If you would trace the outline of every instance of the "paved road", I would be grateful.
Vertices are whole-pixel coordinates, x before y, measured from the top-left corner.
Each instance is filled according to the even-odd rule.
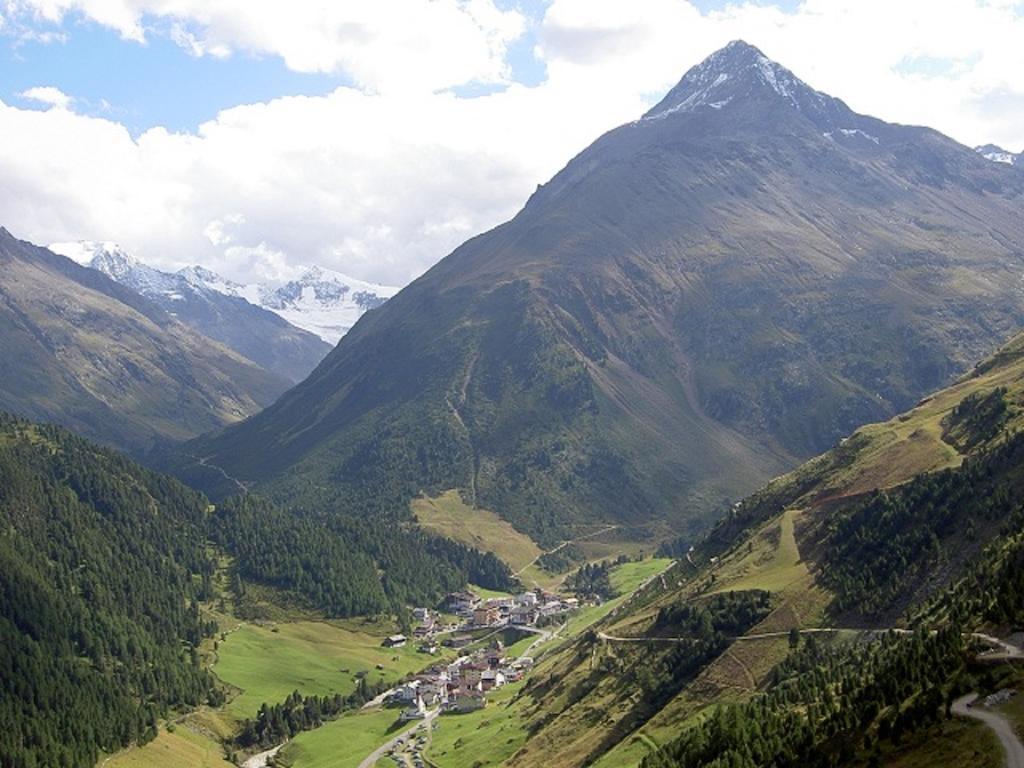
[[[955,701],[952,706],[952,710],[956,715],[976,719],[986,724],[997,735],[1005,753],[1004,765],[1008,768],[1024,768],[1024,747],[1010,723],[1000,714],[987,709],[983,705],[967,706],[977,701],[978,693],[971,693]]]
[[[428,727],[430,722],[440,714],[440,707],[427,713],[426,717],[422,720],[416,721],[407,729],[403,731],[381,746],[369,755],[359,764],[359,768],[373,768],[378,761],[383,758],[388,751],[396,747],[399,741],[405,739],[415,731],[424,727]]]
[[[537,635],[536,639],[523,651],[519,658],[530,657],[531,659],[535,648],[558,634],[562,631],[567,624],[563,623],[554,632],[545,629],[529,626],[521,626],[515,627],[523,631]]]

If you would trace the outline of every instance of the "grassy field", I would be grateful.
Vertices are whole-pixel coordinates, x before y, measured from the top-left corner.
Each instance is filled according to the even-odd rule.
[[[522,570],[518,575],[522,583],[528,588],[536,588],[538,587],[552,591],[558,591],[569,574],[570,570],[560,574],[551,573],[541,568],[537,564],[532,564]]]
[[[1012,432],[1024,428],[1024,338],[1018,337],[994,358],[994,363],[924,400],[911,410],[883,423],[869,425],[857,430],[844,446],[829,452],[776,481],[772,485],[781,488],[793,483],[813,479],[815,491],[825,497],[853,495],[900,484],[919,474],[959,465],[964,457],[943,439],[944,421],[964,398],[972,394],[986,394],[999,387],[1005,387],[1007,391],[1005,398],[1009,405],[1005,430]]]
[[[614,567],[610,575],[610,580],[613,587],[620,595],[628,595],[647,581],[665,570],[673,561],[668,558],[653,558],[644,560],[625,563]]]
[[[498,590],[488,589],[477,585],[471,584],[467,587],[472,591],[484,599],[501,598],[512,597],[511,593]]]
[[[538,637],[532,634],[524,634],[521,638],[511,644],[506,646],[505,652],[507,657],[512,658],[517,658],[523,654],[526,650]]]
[[[780,592],[804,579],[808,574],[808,570],[799,553],[794,533],[795,521],[799,513],[789,509],[776,521],[769,524],[753,538],[751,548],[731,562],[724,562],[716,572],[715,592],[761,589],[773,592]]]
[[[523,684],[517,683],[490,694],[486,709],[462,715],[444,715],[437,720],[438,728],[434,733],[426,757],[439,768],[469,768],[500,765],[520,748],[527,738],[521,703],[513,700]]]
[[[283,749],[279,756],[279,763],[287,768],[357,768],[360,762],[380,745],[409,725],[398,723],[398,711],[393,709],[379,709],[370,711],[362,711],[343,716],[315,730],[302,733]]]
[[[961,766],[973,768],[1002,768],[1004,761],[1002,749],[995,735],[983,723],[957,719],[933,727],[915,735],[911,740],[899,749],[884,756],[882,763],[886,768],[934,768],[938,766]]]
[[[492,552],[509,566],[513,572],[518,572],[542,554],[541,548],[531,539],[493,512],[467,505],[457,490],[450,490],[435,498],[421,497],[412,501],[412,510],[421,525],[426,529],[484,551]]]
[[[570,617],[561,635],[564,638],[573,638],[598,621],[604,618],[629,599],[630,595],[645,582],[663,572],[674,561],[666,558],[654,558],[646,560],[626,563],[613,568],[610,575],[610,580],[618,595],[600,605],[584,607]]]
[[[278,703],[296,689],[304,694],[327,695],[335,692],[345,694],[354,690],[357,672],[366,671],[371,682],[394,680],[423,668],[434,658],[417,652],[413,643],[397,650],[381,648],[381,642],[394,628],[379,623],[298,621],[265,626],[246,624],[241,626],[220,643],[214,671],[225,682],[242,691],[227,706],[228,712],[238,718],[253,717],[262,703]],[[383,670],[375,669],[378,664],[383,665]]]
[[[177,725],[172,733],[163,728],[156,739],[143,747],[133,747],[117,753],[101,763],[106,768],[187,768],[233,768],[233,764],[225,760],[222,746],[215,740],[184,725]]]

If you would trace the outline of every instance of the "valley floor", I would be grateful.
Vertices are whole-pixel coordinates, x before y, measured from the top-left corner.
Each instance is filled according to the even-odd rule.
[[[413,643],[400,648],[383,648],[383,640],[398,628],[383,620],[325,621],[296,610],[274,608],[269,619],[237,620],[229,607],[213,614],[222,630],[205,648],[209,665],[220,680],[233,693],[220,709],[204,707],[164,724],[156,741],[120,752],[101,761],[103,768],[229,768],[232,757],[247,768],[263,768],[272,756],[273,764],[290,768],[370,768],[374,766],[415,765],[411,751],[396,762],[385,756],[409,732],[431,724],[428,743],[418,752],[437,768],[499,765],[514,754],[527,738],[521,682],[509,684],[489,697],[487,707],[474,713],[446,716],[410,724],[399,722],[399,710],[381,705],[380,698],[363,708],[341,715],[277,748],[256,754],[231,753],[225,746],[245,718],[254,718],[262,703],[280,703],[294,691],[317,696],[352,693],[360,676],[372,683],[393,683],[456,654],[445,648],[437,655],[421,654]],[[592,625],[625,604],[636,590],[660,577],[672,562],[667,559],[649,559],[616,565],[610,579],[619,596],[600,605],[585,607],[557,626],[531,631],[505,650],[510,656],[540,657],[567,644]]]

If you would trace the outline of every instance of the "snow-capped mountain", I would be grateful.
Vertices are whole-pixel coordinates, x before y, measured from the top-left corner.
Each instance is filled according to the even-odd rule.
[[[1012,165],[1024,165],[1024,153],[1018,154],[1014,154],[994,144],[986,144],[975,148],[975,151],[990,161]]]
[[[747,104],[753,99],[768,97],[782,102],[802,113],[823,128],[838,129],[841,122],[850,116],[850,111],[842,101],[812,88],[789,70],[768,58],[756,48],[741,41],[734,41],[687,72],[677,85],[656,105],[645,114],[640,122],[664,119],[674,114],[693,112],[703,109],[720,110],[732,104]]]
[[[141,262],[125,251],[115,242],[78,241],[52,244],[48,246],[51,251],[67,257],[80,264],[100,271],[115,281],[149,298],[161,297],[174,301],[182,301],[190,289],[189,285],[177,275],[160,271]]]
[[[289,323],[281,314],[264,308],[239,293],[232,293],[226,286],[233,285],[208,270],[194,268],[178,273],[168,273],[144,264],[112,242],[82,241],[49,245],[50,250],[98,271],[153,302],[180,321],[241,354],[265,369],[279,374],[294,382],[304,379],[327,353],[331,347],[315,334]]]
[[[206,268],[192,266],[177,273],[194,284],[232,296],[237,296],[277,314],[294,325],[311,332],[333,345],[352,327],[362,314],[381,305],[397,292],[398,288],[365,282],[335,271],[315,266],[307,269],[298,279],[278,285],[256,283],[244,285],[227,280]]]

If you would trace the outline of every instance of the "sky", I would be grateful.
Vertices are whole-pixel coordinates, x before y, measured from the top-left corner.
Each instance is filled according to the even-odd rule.
[[[813,86],[845,100],[853,109],[895,122],[930,125],[968,145],[995,142],[1014,152],[1024,151],[1024,0],[791,0],[736,3],[722,0],[289,0],[0,0],[0,223],[17,236],[40,244],[82,239],[115,241],[144,261],[168,269],[199,263],[238,281],[289,279],[313,263],[381,284],[404,285],[470,237],[511,218],[535,188],[602,133],[644,113],[692,66],[734,38],[752,43]]]

